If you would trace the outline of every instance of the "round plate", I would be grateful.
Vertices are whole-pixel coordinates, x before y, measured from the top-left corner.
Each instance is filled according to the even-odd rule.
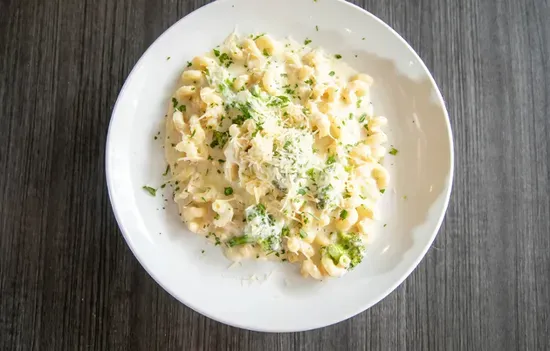
[[[176,23],[154,42],[135,66],[123,87],[114,109],[107,138],[106,169],[110,198],[117,221],[129,246],[142,265],[161,286],[180,301],[196,311],[221,322],[246,329],[275,332],[301,331],[326,326],[354,316],[378,302],[398,286],[418,264],[433,241],[441,224],[450,195],[453,172],[453,150],[450,124],[441,94],[426,67],[416,53],[395,31],[371,14],[349,3],[335,0],[220,0],[203,7]],[[141,188],[144,184],[156,187],[162,184],[165,165],[162,147],[162,135],[155,141],[154,136],[162,130],[166,106],[186,62],[218,45],[236,28],[242,34],[267,32],[277,38],[290,36],[299,41],[310,38],[313,46],[322,46],[328,53],[339,54],[358,71],[371,75],[376,80],[372,91],[375,114],[387,116],[389,144],[399,150],[397,156],[388,155],[384,163],[391,175],[391,185],[382,198],[379,224],[373,235],[363,263],[342,278],[320,282],[301,278],[298,267],[282,263],[252,261],[231,266],[219,248],[207,243],[204,238],[189,232],[180,220],[168,190],[153,197]]]

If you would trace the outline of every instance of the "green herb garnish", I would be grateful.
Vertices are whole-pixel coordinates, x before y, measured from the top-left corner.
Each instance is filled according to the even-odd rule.
[[[156,189],[149,186],[143,186],[142,188],[147,191],[150,195],[155,196],[156,196]]]
[[[390,151],[389,150],[389,154],[393,155],[394,156],[398,154],[398,150],[393,147],[392,147]]]
[[[289,236],[290,234],[290,229],[286,226],[285,225],[282,229],[281,236]]]
[[[290,99],[286,96],[275,96],[274,98],[273,96],[267,104],[267,106],[272,107],[278,106],[279,107],[284,107],[288,105],[290,101]]]
[[[233,188],[231,187],[226,187],[224,190],[224,194],[227,196],[229,196],[233,194]]]
[[[227,53],[222,53],[218,58],[221,64],[228,68],[233,62]]]
[[[227,242],[227,245],[229,245],[229,247],[232,247],[240,245],[248,244],[253,242],[255,241],[245,235],[241,236],[240,236],[233,238]]]
[[[340,212],[340,219],[345,220],[348,216],[348,211],[344,209]]]
[[[225,132],[213,131],[213,136],[211,144],[210,142],[210,147],[213,148],[217,146],[221,148],[223,148],[227,142],[229,138],[229,132]]]
[[[266,35],[266,33],[261,33],[263,34],[260,34],[253,38],[254,41]]]

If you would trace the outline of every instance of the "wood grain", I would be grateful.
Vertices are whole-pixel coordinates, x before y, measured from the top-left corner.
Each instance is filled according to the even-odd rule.
[[[290,334],[264,334],[228,327],[197,314],[168,295],[147,274],[132,255],[119,232],[108,201],[104,172],[105,137],[113,105],[126,76],[146,48],[175,21],[209,1],[193,0],[51,0],[0,0],[0,350],[354,350],[550,350],[550,2],[546,0],[418,0],[354,1],[392,26],[416,49],[434,75],[447,102],[455,138],[456,162],[455,182],[448,213],[435,244],[418,268],[396,291],[368,311],[334,326],[309,332]]]

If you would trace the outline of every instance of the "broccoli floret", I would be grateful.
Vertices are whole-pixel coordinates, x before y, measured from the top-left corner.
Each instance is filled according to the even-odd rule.
[[[346,252],[342,245],[336,244],[330,244],[326,249],[326,253],[332,258],[335,263],[336,265],[340,259],[342,255],[346,254]]]
[[[364,254],[365,247],[361,239],[358,234],[354,233],[339,233],[338,238],[336,243],[332,244],[325,248],[323,254],[329,256],[332,260],[337,265],[343,255],[348,257],[350,261],[349,270],[353,269],[356,266],[362,261]]]
[[[243,234],[251,239],[247,242],[252,242],[258,245],[265,252],[279,251],[281,247],[282,224],[277,222],[276,218],[267,212],[266,208],[262,203],[248,207],[245,211],[245,216],[247,224],[243,230]]]

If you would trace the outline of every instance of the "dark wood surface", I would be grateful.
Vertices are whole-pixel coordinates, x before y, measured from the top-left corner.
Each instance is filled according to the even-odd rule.
[[[146,48],[175,21],[209,1],[199,0],[0,0],[0,350],[357,350],[550,350],[550,2],[546,0],[376,0],[354,1],[387,22],[408,40],[431,69],[447,103],[455,136],[456,164],[455,182],[448,213],[435,244],[413,274],[393,293],[369,310],[349,320],[324,329],[294,334],[264,334],[228,327],[193,312],[161,289],[136,261],[119,232],[107,196],[104,172],[105,138],[112,108],[125,78]]]

